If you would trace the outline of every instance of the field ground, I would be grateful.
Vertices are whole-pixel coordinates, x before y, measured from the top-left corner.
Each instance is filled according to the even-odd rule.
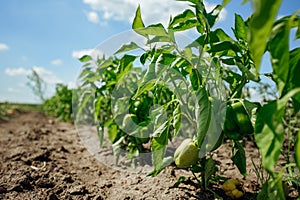
[[[25,112],[18,111],[7,121],[3,119],[0,123],[0,171],[1,175],[0,180],[0,199],[47,199],[51,200],[60,199],[66,200],[71,199],[112,199],[114,200],[123,199],[214,199],[212,192],[202,192],[192,174],[184,170],[179,170],[173,165],[167,167],[167,168],[155,178],[147,177],[145,172],[141,170],[134,172],[127,170],[118,170],[109,167],[100,162],[88,152],[82,144],[75,128],[72,124],[60,122],[37,111]],[[259,167],[259,156],[258,151],[252,143],[246,141],[245,145],[247,159],[248,175],[246,179],[241,176],[230,160],[231,150],[229,143],[224,143],[215,156],[218,161],[219,174],[224,177],[240,179],[243,182],[246,193],[243,199],[255,199],[259,186],[257,183],[257,178],[250,158],[252,158],[255,164]],[[228,199],[218,185],[212,187],[212,190],[224,199]],[[172,187],[179,177],[184,175],[189,177],[176,188]],[[291,191],[289,196],[296,196],[295,191]]]

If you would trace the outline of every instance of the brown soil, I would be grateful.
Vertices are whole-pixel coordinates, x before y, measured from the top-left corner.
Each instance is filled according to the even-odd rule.
[[[47,199],[51,200],[62,199],[98,199],[96,200],[105,199],[122,200],[131,199],[214,199],[213,192],[202,192],[196,180],[189,171],[176,169],[174,165],[169,166],[157,176],[153,178],[146,176],[146,172],[142,170],[118,170],[100,162],[86,150],[74,126],[68,123],[63,123],[37,112],[17,113],[8,121],[0,121],[0,170],[1,174],[0,181],[0,199]],[[243,182],[246,193],[242,199],[255,199],[258,188],[256,176],[250,158],[254,160],[255,163],[259,163],[258,152],[252,143],[246,141],[245,145],[247,157],[248,175],[246,179],[241,176],[230,160],[231,154],[230,144],[226,143],[217,151],[214,157],[218,162],[219,174],[225,177],[238,179]],[[211,187],[215,193],[227,199],[223,192],[220,188],[219,184]],[[176,188],[172,187],[180,176],[187,176],[188,178]]]

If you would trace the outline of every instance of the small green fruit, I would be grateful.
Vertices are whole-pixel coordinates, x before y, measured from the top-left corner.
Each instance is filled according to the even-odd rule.
[[[244,134],[252,134],[254,132],[254,128],[253,127],[250,119],[242,103],[241,102],[237,102],[237,103],[232,104],[232,108],[234,111],[235,115],[235,119],[237,123],[241,133]]]
[[[197,163],[198,159],[198,152],[199,152],[197,147],[193,141],[192,139],[185,139],[176,150],[174,154],[175,163],[178,168],[187,168]]]

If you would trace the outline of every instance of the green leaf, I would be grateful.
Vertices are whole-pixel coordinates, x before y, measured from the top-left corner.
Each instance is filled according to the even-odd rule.
[[[152,162],[154,167],[154,171],[148,175],[156,176],[167,164],[169,164],[173,161],[173,157],[165,159],[164,158],[166,150],[166,146],[168,142],[168,131],[164,131],[166,132],[161,133],[159,137],[153,137],[152,140],[151,144],[152,158]]]
[[[162,133],[163,134],[166,133],[167,129],[168,131],[169,126],[169,122],[167,121],[166,121],[162,124],[154,131],[153,136],[154,137],[160,137]]]
[[[112,144],[112,149],[114,156],[115,164],[118,165],[119,158],[121,151],[122,147],[121,149],[121,144],[122,144],[125,138],[124,136],[120,138],[119,137],[119,141],[118,139],[115,143]]]
[[[79,108],[76,114],[76,116],[81,116],[81,115],[83,111],[86,107],[87,104],[94,95],[94,90],[92,89],[85,91],[84,92],[81,96],[79,100]],[[80,117],[76,117],[79,119],[80,119]]]
[[[215,30],[210,32],[209,35],[209,42],[212,43],[216,43],[226,41],[232,41],[233,39],[225,33],[222,29],[219,28]]]
[[[91,69],[92,68],[84,68],[84,70],[80,73],[79,78],[82,78],[89,74],[94,73]]]
[[[126,52],[140,48],[136,43],[132,42],[128,44],[124,44],[121,48],[117,50],[114,54],[117,54]]]
[[[239,39],[243,41],[247,41],[248,37],[247,39],[247,33],[248,31],[245,23],[243,19],[240,15],[236,14],[235,15],[235,32],[234,32],[237,39]]]
[[[241,174],[245,177],[246,177],[246,157],[244,149],[241,143],[237,141],[234,141],[234,144],[232,148],[232,158],[231,158],[234,163],[238,168]]]
[[[232,50],[234,52],[240,52],[240,50],[238,46],[233,42],[229,41],[226,41],[222,42],[212,46],[208,51],[213,53],[218,52],[229,50]]]
[[[189,9],[187,9],[182,13],[181,13],[174,17],[172,21],[170,22],[169,27],[169,28],[173,28],[175,24],[176,25],[177,25],[181,23],[196,17],[194,13],[194,12]]]
[[[295,88],[300,87],[300,79],[294,74],[300,74],[300,48],[297,48],[290,51],[289,66],[289,76],[288,80],[286,84],[286,87],[283,93],[285,94],[286,92],[291,90]],[[298,94],[293,97],[295,113],[296,111],[297,113],[300,109],[300,94]]]
[[[211,176],[215,174],[216,170],[216,164],[214,160],[210,157],[209,158],[205,160],[204,172],[205,174],[205,181],[204,185],[205,184],[204,188],[208,188],[207,187],[209,183],[209,180],[211,180]]]
[[[189,29],[193,27],[198,26],[200,25],[197,20],[195,15],[194,12],[189,9],[188,9],[174,17],[171,21],[169,25],[169,29],[171,29],[174,31],[183,31]]]
[[[139,5],[136,11],[135,17],[133,21],[132,28],[135,32],[143,36],[147,37],[147,34],[145,34],[142,32],[140,31],[143,30],[145,26],[143,22],[141,14],[140,5]]]
[[[269,49],[271,57],[272,66],[274,71],[273,76],[278,88],[279,94],[281,96],[285,95],[288,91],[296,87],[300,86],[298,78],[296,81],[295,73],[297,73],[298,67],[296,67],[299,60],[299,51],[296,50],[289,52],[289,42],[290,32],[291,28],[296,27],[297,23],[295,23],[295,20],[300,20],[298,17],[296,12],[293,16],[285,17],[277,21],[272,31],[269,44]],[[292,59],[292,61],[289,60]]]
[[[214,23],[215,24],[218,17],[220,13],[223,8],[223,6],[219,5],[217,5],[211,12],[206,15],[207,20],[210,27],[213,27]]]
[[[155,176],[159,174],[165,167],[171,164],[174,160],[175,159],[171,156],[164,158],[163,159],[162,163],[160,167],[161,168],[155,169],[151,172],[148,174],[146,175],[149,176]]]
[[[117,87],[119,87],[122,82],[123,78],[126,77],[126,76],[131,69],[132,69],[133,65],[133,63],[137,57],[137,56],[128,55],[124,55],[121,59],[119,65],[118,65],[117,82]]]
[[[269,48],[272,66],[274,71],[273,76],[277,85],[278,92],[280,97],[287,82],[289,70],[289,40],[290,26],[288,22],[283,22],[279,24],[278,24],[273,28],[272,33],[270,37]]]
[[[278,160],[281,148],[284,138],[284,130],[282,118],[284,117],[285,107],[289,99],[296,94],[300,92],[300,87],[291,91],[282,98],[276,101],[270,102],[259,109],[256,120],[255,129],[255,139],[256,143],[259,148],[262,158],[262,165],[271,175],[274,171],[275,166]]]
[[[232,0],[223,0],[222,5],[224,7]]]
[[[281,4],[282,0],[273,0],[271,4],[269,0],[253,0],[255,10],[252,17],[251,16],[249,27],[250,32],[249,47],[250,50],[252,55],[252,58],[256,66],[257,71],[259,71],[261,63],[261,60],[266,48],[267,40],[271,32],[274,20],[277,15],[279,8]]]
[[[197,19],[192,19],[188,20],[184,22],[179,23],[178,25],[173,27],[172,30],[177,32],[180,31],[184,31],[200,25]]]
[[[299,39],[300,37],[300,19],[298,22],[298,26],[297,31],[295,37],[295,39]]]
[[[103,98],[101,95],[100,97],[96,98],[94,102],[94,122],[96,123],[98,122],[98,118],[100,113],[101,105]]]
[[[197,91],[201,86],[202,80],[202,78],[198,70],[194,68],[192,68],[192,70],[190,72],[190,79],[193,90]]]
[[[171,37],[167,36],[156,36],[151,39],[147,41],[147,46],[149,44],[163,42],[171,42],[172,41]]]
[[[197,125],[197,146],[200,147],[201,147],[208,130],[211,118],[211,106],[206,89],[203,87],[197,91],[197,98],[198,102],[197,106],[198,106],[195,110]]]
[[[256,117],[257,117],[256,114],[258,110],[261,106],[259,103],[254,103],[249,101],[245,99],[244,98],[241,102],[249,117],[253,126],[254,127],[255,127]]]
[[[229,65],[235,65],[236,63],[234,58],[224,58],[220,60],[222,61],[222,63]]]
[[[103,70],[104,69],[105,69],[110,66],[114,64],[113,60],[111,57],[107,59],[98,64],[97,72],[98,70],[98,72],[102,72]]]
[[[278,102],[274,101],[267,104],[262,107],[259,111],[257,115],[257,119],[255,127],[255,140],[258,146],[262,156],[262,163],[264,168],[269,172],[273,172],[274,168],[279,156],[281,147],[283,142],[284,137],[283,131],[284,131],[282,119],[284,112],[285,108],[278,105],[277,106]]]
[[[156,81],[154,79],[152,80],[151,80],[139,87],[136,93],[132,98],[133,99],[135,99],[143,93],[147,91],[149,91],[153,89],[156,85]]]
[[[176,188],[180,185],[179,184],[183,182],[186,178],[185,176],[180,176],[176,182],[176,183],[171,187]]]
[[[258,73],[257,72],[255,67],[254,69],[254,66],[249,69],[241,63],[237,62],[236,64],[243,74],[245,74],[245,76],[246,76],[248,80],[253,80],[251,81],[259,82],[260,80]]]
[[[114,123],[113,123],[109,125],[108,130],[108,137],[112,143],[115,143],[117,138],[118,138],[118,128],[116,124]]]
[[[173,137],[175,138],[179,132],[181,123],[181,108],[180,104],[178,104],[173,112],[173,121],[174,133]]]
[[[79,59],[79,60],[84,63],[85,62],[87,62],[93,60],[93,58],[89,55],[85,55],[83,56]]]
[[[166,31],[164,27],[161,23],[157,24],[153,24],[145,28],[141,29],[139,29],[139,33],[146,35],[161,36],[163,36],[170,37],[170,36]]]
[[[176,56],[172,54],[166,53],[164,53],[160,55],[157,60],[155,66],[155,72],[154,70],[156,77],[161,77],[166,70],[171,67],[172,63],[176,60]]]

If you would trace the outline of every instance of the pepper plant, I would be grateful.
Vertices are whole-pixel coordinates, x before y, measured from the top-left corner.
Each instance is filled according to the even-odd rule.
[[[292,98],[295,113],[300,109],[299,87],[300,83],[296,76],[299,69],[299,48],[289,49],[289,34],[291,28],[297,28],[296,39],[300,36],[299,26],[300,22],[298,13],[275,20],[281,1],[276,0],[269,10],[267,0],[254,0],[255,11],[246,21],[239,14],[235,14],[233,37],[224,32],[221,28],[214,27],[220,13],[229,1],[225,0],[211,11],[207,11],[202,0],[182,0],[190,3],[190,8],[175,16],[171,17],[166,27],[159,23],[146,26],[143,21],[140,7],[138,7],[131,29],[145,40],[143,47],[133,41],[120,47],[113,56],[99,58],[95,60],[90,56],[85,56],[80,59],[85,64],[80,76],[82,91],[79,112],[89,103],[93,103],[94,122],[99,125],[98,129],[101,145],[103,140],[106,128],[108,137],[112,144],[114,153],[118,159],[122,148],[127,154],[127,158],[132,159],[134,165],[139,162],[137,158],[146,152],[150,152],[152,156],[153,171],[148,175],[156,175],[174,160],[172,155],[168,155],[167,148],[169,143],[179,138],[191,138],[194,144],[189,142],[189,146],[196,146],[199,152],[197,160],[189,168],[195,173],[201,173],[201,185],[204,190],[208,188],[210,179],[215,173],[215,162],[212,158],[211,152],[217,149],[222,143],[224,137],[232,140],[232,160],[236,165],[242,175],[246,176],[246,161],[245,152],[241,141],[246,135],[254,133],[255,141],[261,152],[263,166],[271,176],[264,186],[260,196],[266,195],[270,198],[276,194],[283,198],[282,173],[275,171],[275,166],[284,140],[283,118],[288,100]],[[243,88],[250,82],[261,82],[261,76],[266,76],[275,81],[278,91],[278,99],[262,105],[256,102],[252,102],[243,98]],[[182,31],[196,30],[199,36],[188,44],[182,47],[176,36]],[[273,71],[271,75],[260,74],[260,65],[262,57],[268,50],[270,54]],[[299,164],[299,152],[295,152],[295,162]],[[295,144],[295,149],[299,148],[299,138]]]

